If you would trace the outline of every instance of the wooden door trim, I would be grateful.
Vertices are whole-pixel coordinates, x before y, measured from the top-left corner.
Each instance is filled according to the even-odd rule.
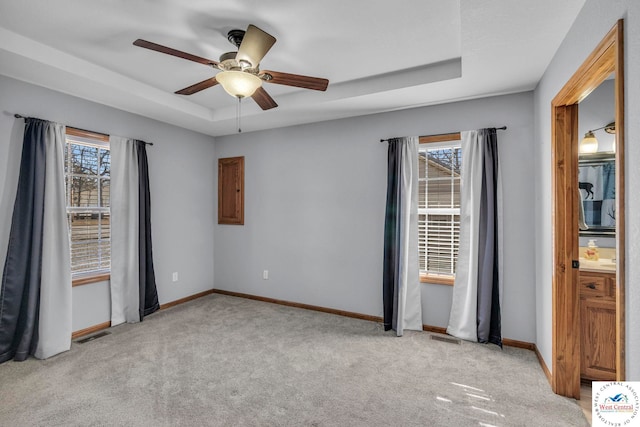
[[[551,105],[552,135],[553,239],[552,316],[552,367],[551,386],[555,393],[574,398],[580,398],[580,364],[579,297],[576,285],[579,272],[571,267],[571,262],[578,259],[577,198],[578,140],[578,104],[615,71],[616,169],[616,212],[617,258],[618,264],[616,278],[616,341],[617,379],[621,381],[625,379],[624,274],[624,107],[623,21],[619,20],[554,98]]]
[[[626,230],[625,225],[625,169],[625,151],[624,74],[624,52],[623,21],[619,19],[618,24],[614,27],[616,42],[615,70],[616,74],[615,85],[616,154],[616,209],[618,213],[616,217],[616,254],[617,266],[615,286],[616,304],[616,340],[617,344],[616,353],[617,372],[616,381],[624,381],[626,377],[626,353],[625,340],[626,336],[625,311],[625,288],[626,284],[625,273],[626,246],[625,241]]]
[[[552,314],[553,334],[552,351],[554,355],[552,365],[552,389],[558,394],[573,397],[579,397],[580,389],[580,365],[579,361],[580,349],[579,295],[577,286],[570,286],[578,281],[578,270],[572,267],[572,260],[578,259],[577,237],[579,232],[576,211],[572,206],[578,203],[577,173],[578,167],[578,104],[554,106],[554,116],[552,120],[552,141],[554,173],[553,179],[554,193],[554,255],[553,259],[554,265],[552,300],[553,306]],[[577,363],[572,360],[574,354],[578,356]]]

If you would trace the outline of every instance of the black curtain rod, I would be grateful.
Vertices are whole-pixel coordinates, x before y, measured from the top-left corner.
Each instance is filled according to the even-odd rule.
[[[449,135],[453,133],[459,133],[459,131],[457,132],[444,133],[440,134],[426,135],[428,137],[435,137],[445,135]],[[496,130],[506,130],[507,128],[507,126],[504,126],[496,128]],[[388,139],[380,139],[380,142],[386,142],[390,140],[395,138],[390,138]]]
[[[102,135],[106,136],[110,135],[99,132],[84,129],[73,126],[68,126],[73,128],[84,132]],[[19,114],[14,114],[14,117],[16,118],[23,119],[27,119],[31,117],[29,117],[23,116]],[[153,146],[154,144],[151,142],[146,142],[142,141],[147,145],[149,145]]]

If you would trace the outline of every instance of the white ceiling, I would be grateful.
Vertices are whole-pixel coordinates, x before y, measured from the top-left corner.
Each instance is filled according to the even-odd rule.
[[[216,61],[223,52],[235,50],[226,38],[228,30],[254,24],[278,38],[276,43],[260,64],[263,69],[327,78],[331,81],[326,93],[265,83],[265,87],[280,107],[264,112],[251,100],[242,101],[242,127],[244,132],[534,89],[585,0],[405,0],[393,3],[385,0],[324,0],[320,2],[245,0],[121,0],[99,1],[73,0],[0,0],[0,74],[1,74],[214,136],[236,133],[236,102],[219,85],[187,97],[172,93],[215,74],[212,68],[131,45],[138,37]]]

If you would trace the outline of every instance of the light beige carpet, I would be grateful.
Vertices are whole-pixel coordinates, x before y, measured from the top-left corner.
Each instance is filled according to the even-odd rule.
[[[74,343],[70,351],[44,361],[8,362],[0,366],[0,426],[344,426],[583,426],[588,425],[576,401],[553,394],[532,351],[468,343],[460,345],[431,340],[427,332],[409,332],[400,338],[371,322],[221,295],[212,295],[151,315],[140,324],[112,327],[111,334],[85,344]]]

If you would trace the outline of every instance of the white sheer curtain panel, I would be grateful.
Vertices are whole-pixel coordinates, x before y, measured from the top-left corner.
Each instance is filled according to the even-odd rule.
[[[421,293],[419,275],[418,218],[418,137],[408,137],[402,147],[404,158],[401,179],[407,195],[401,210],[403,217],[401,221],[403,225],[400,252],[400,275],[401,284],[399,288],[398,309],[398,335],[402,335],[404,329],[415,330],[422,330]]]
[[[472,341],[477,341],[477,283],[478,261],[479,211],[482,182],[482,176],[483,158],[481,146],[477,141],[477,131],[461,131],[462,167],[462,182],[460,220],[460,242],[449,323],[447,333],[459,338]]]
[[[111,162],[111,199],[110,203],[111,215],[111,322],[112,326],[124,323],[135,323],[140,321],[139,306],[140,297],[139,288],[139,209],[138,162],[136,144],[134,139],[115,136],[110,136]]]
[[[72,328],[72,298],[69,236],[66,209],[64,166],[64,151],[66,143],[65,135],[66,129],[64,125],[51,123],[45,133],[46,149],[46,156],[44,212],[42,250],[40,301],[38,327],[38,343],[34,356],[42,360],[70,349]]]

